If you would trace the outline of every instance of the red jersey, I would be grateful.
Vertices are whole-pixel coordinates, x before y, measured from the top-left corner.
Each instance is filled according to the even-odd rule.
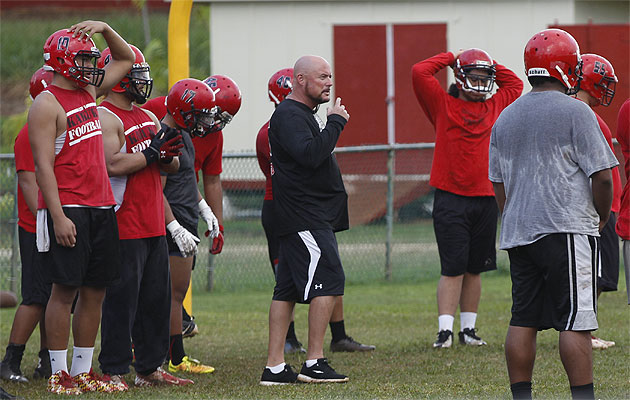
[[[35,167],[31,148],[28,136],[28,125],[26,124],[19,132],[15,140],[14,151],[16,172],[25,171],[35,173]],[[18,184],[17,192],[18,220],[18,225],[28,232],[35,233],[36,231],[36,221],[35,217],[27,205],[22,190]]]
[[[106,168],[103,145],[101,127],[95,100],[88,92],[82,89],[70,90],[51,85],[44,92],[50,93],[54,96],[65,111],[67,116],[67,127],[65,132],[56,139],[54,169],[58,187],[59,198],[62,206],[69,205],[77,205],[91,207],[102,207],[111,206],[115,203]],[[38,201],[38,210],[46,207],[40,190]]]
[[[256,139],[256,152],[259,165],[261,170],[265,176],[266,179],[264,200],[273,200],[272,185],[271,171],[270,148],[268,135],[269,125],[269,121],[267,121],[261,128],[258,133]]]
[[[491,129],[502,110],[520,96],[524,84],[513,72],[501,65],[496,65],[496,82],[499,88],[493,96],[482,102],[472,102],[459,99],[449,95],[440,85],[434,74],[454,63],[455,59],[453,54],[449,52],[440,54],[413,65],[412,76],[414,92],[423,110],[435,128],[436,135],[430,182],[433,187],[463,196],[494,196],[493,186],[488,178],[488,157]]]
[[[222,160],[223,138],[222,130],[209,134],[202,138],[191,135],[195,151],[195,174],[197,175],[200,169],[204,175],[219,175],[222,171]],[[166,97],[160,96],[146,102],[142,107],[154,113],[156,117],[160,120],[166,115],[167,111],[165,103]]]
[[[611,208],[612,212],[618,213],[620,209],[622,188],[620,175],[618,167],[613,167],[611,173],[612,171],[613,187],[613,200]],[[612,141],[612,134],[609,128],[603,119],[596,113],[595,113],[601,130],[604,136],[610,147],[614,151],[614,147]]]
[[[617,140],[619,143],[625,159],[625,169],[626,183],[622,192],[620,204],[620,209],[616,225],[616,231],[619,236],[625,240],[630,240],[630,98],[623,103],[619,111],[618,118]]]
[[[153,237],[165,235],[164,207],[159,165],[158,163],[152,163],[146,167],[125,177],[110,177],[118,207],[116,214],[119,230],[119,236],[121,240]],[[157,132],[156,125],[146,112],[133,104],[132,110],[124,110],[115,106],[111,102],[104,101],[99,108],[107,110],[117,116],[123,126],[125,137],[125,152],[129,154],[135,153],[146,149]]]

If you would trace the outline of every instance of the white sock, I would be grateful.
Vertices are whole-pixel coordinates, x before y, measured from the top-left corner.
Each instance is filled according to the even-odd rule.
[[[317,359],[314,359],[310,360],[306,360],[305,363],[306,367],[309,368],[316,364],[317,363]]]
[[[68,372],[67,363],[67,349],[62,350],[49,350],[50,359],[51,363],[51,370],[53,374],[59,371],[63,371]]]
[[[461,329],[462,331],[467,328],[474,329],[475,327],[476,320],[477,316],[477,313],[471,312],[460,312],[460,319]]]
[[[443,314],[438,316],[439,330],[439,331],[448,330],[452,332],[453,331],[454,315]]]
[[[277,374],[283,371],[286,364],[287,363],[282,363],[275,366],[266,366],[266,368],[270,369],[273,374]]]
[[[88,373],[91,368],[94,347],[76,347],[76,345],[73,349],[73,356],[70,374],[73,377],[83,373]]]

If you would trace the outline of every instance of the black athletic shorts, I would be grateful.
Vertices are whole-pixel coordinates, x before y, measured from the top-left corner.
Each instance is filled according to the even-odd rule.
[[[600,233],[601,253],[601,264],[598,273],[598,287],[603,291],[616,291],[619,278],[620,261],[619,254],[619,237],[615,231],[616,219],[615,213],[611,213],[608,222]]]
[[[508,249],[512,286],[512,315],[510,326],[534,327],[540,330],[553,328],[559,331],[589,331],[597,329],[596,308],[597,297],[596,274],[599,258],[599,238],[586,235],[563,233],[556,233],[544,237],[529,245]]]
[[[268,249],[268,254],[272,270],[276,275],[276,267],[278,263],[278,258],[279,246],[275,228],[274,209],[273,200],[264,200],[262,208],[261,217],[262,224],[267,239]]]
[[[22,269],[21,274],[21,292],[22,300],[21,304],[26,305],[31,305],[36,304],[45,306],[49,299],[52,285],[46,275],[46,270],[42,264],[41,254],[37,251],[36,242],[36,234],[27,231],[20,226],[18,227],[19,241],[19,248],[20,252]]]
[[[107,287],[119,281],[121,264],[118,228],[115,212],[113,207],[105,209],[86,207],[63,207],[64,214],[76,225],[77,239],[75,247],[65,247],[58,244],[55,239],[53,221],[49,211],[47,218],[50,241],[50,251],[42,253],[44,265],[48,269],[50,279],[54,283],[71,286]]]
[[[448,276],[459,276],[467,272],[476,274],[487,271],[496,269],[496,233],[498,214],[498,208],[495,198],[490,196],[479,196],[475,197],[461,196],[442,190],[436,189],[434,198],[433,213],[433,223],[441,264],[441,275]]]
[[[338,247],[335,235],[331,230],[313,230],[293,233],[279,237],[279,261],[276,277],[276,285],[274,289],[273,300],[288,301],[294,301],[300,303],[310,303],[312,298],[322,296],[342,296],[344,292],[345,277],[338,251]]]
[[[168,256],[174,256],[183,257],[183,256],[177,245],[172,238],[171,235],[167,228],[166,233],[166,240],[168,248]],[[197,226],[193,226],[186,224],[181,224],[181,226],[199,238],[197,230]],[[196,256],[193,256],[193,264],[192,269],[194,269],[196,262]]]

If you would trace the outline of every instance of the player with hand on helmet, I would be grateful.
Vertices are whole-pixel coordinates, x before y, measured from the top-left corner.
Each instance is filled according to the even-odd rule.
[[[578,88],[581,77],[582,61],[578,44],[570,34],[560,29],[545,29],[531,37],[525,46],[524,57],[526,71],[532,90],[518,99],[501,113],[493,127],[490,141],[488,177],[492,182],[502,216],[500,248],[508,251],[512,284],[511,318],[505,342],[505,351],[510,387],[514,399],[531,398],[537,331],[553,328],[559,332],[559,354],[569,381],[572,398],[594,399],[591,331],[597,329],[596,272],[600,255],[599,232],[607,222],[613,197],[612,168],[619,164],[600,130],[594,113],[587,105],[568,96]]]
[[[261,215],[262,223],[267,240],[270,264],[275,277],[278,261],[278,240],[276,236],[273,212],[273,195],[272,191],[270,149],[268,134],[269,130],[269,121],[267,121],[258,132],[256,139],[256,150],[259,166],[266,178],[265,193]],[[332,352],[340,352],[371,351],[375,350],[375,346],[361,344],[346,334],[343,313],[343,296],[338,296],[333,311],[330,321],[330,326],[332,337],[330,348]],[[293,68],[285,68],[279,70],[272,75],[268,82],[268,97],[276,108],[292,91]],[[285,341],[284,350],[285,354],[300,353],[307,353],[295,333],[293,313]]]
[[[151,92],[153,82],[150,76],[150,68],[138,47],[130,45],[135,54],[135,62],[122,80],[108,92],[98,108],[102,130],[106,165],[115,199],[123,268],[120,282],[107,288],[102,313],[100,367],[106,378],[116,384],[117,390],[124,391],[129,389],[124,379],[134,358],[135,386],[151,386],[161,384],[180,385],[191,384],[192,380],[176,378],[162,369],[161,365],[168,352],[170,329],[168,316],[171,308],[170,297],[169,262],[164,223],[164,204],[160,171],[175,174],[178,170],[182,136],[176,128],[161,125],[152,113],[135,105],[144,103]],[[111,60],[111,52],[107,47],[99,60],[99,67],[104,68]],[[135,349],[132,354],[132,339]]]
[[[597,277],[597,298],[604,291],[616,291],[619,277],[619,237],[614,229],[621,206],[621,196],[622,188],[619,170],[616,166],[612,169],[613,187],[613,200],[609,220],[600,232],[600,243],[601,261],[599,273]],[[579,89],[575,97],[593,108],[599,105],[609,106],[614,98],[617,80],[612,64],[604,57],[594,54],[582,54],[582,78],[579,85]],[[614,151],[611,132],[605,121],[593,109],[600,128],[610,148]],[[615,345],[614,341],[605,340],[591,335],[593,349],[605,349]]]
[[[213,373],[214,368],[202,364],[197,360],[186,355],[183,344],[182,329],[182,305],[189,285],[194,262],[194,255],[197,254],[199,240],[196,235],[200,215],[207,222],[211,237],[215,238],[219,233],[219,224],[215,215],[198,190],[195,169],[195,148],[192,141],[192,136],[201,135],[215,124],[216,106],[214,93],[204,82],[189,77],[176,82],[170,89],[165,102],[167,112],[162,119],[162,124],[172,128],[177,128],[181,130],[184,145],[180,158],[180,167],[178,172],[161,176],[165,203],[165,215],[168,233],[167,237],[171,274],[171,294],[169,372]]]
[[[54,71],[52,82],[33,102],[28,115],[28,133],[36,168],[36,176],[41,194],[38,203],[36,235],[38,250],[43,253],[44,263],[53,285],[46,311],[46,327],[52,374],[48,381],[48,391],[62,394],[77,394],[83,391],[113,391],[115,386],[103,380],[91,370],[94,346],[100,320],[101,307],[106,288],[118,280],[120,275],[120,254],[118,232],[114,207],[116,203],[110,186],[105,163],[100,123],[95,100],[119,83],[132,66],[135,55],[124,39],[106,23],[99,21],[84,21],[54,33],[44,42],[43,53],[45,64]],[[111,62],[102,69],[96,65],[101,53],[90,38],[95,34],[101,34],[111,50]],[[71,369],[69,374],[66,360],[70,328],[71,307],[78,292],[80,293],[73,319],[74,346]]]
[[[16,137],[14,149],[18,187],[17,203],[18,215],[18,231],[22,270],[21,279],[21,293],[22,301],[15,313],[5,355],[0,365],[0,378],[6,380],[17,382],[27,382],[28,378],[23,374],[20,367],[26,344],[38,323],[40,324],[40,341],[39,362],[34,374],[34,378],[47,378],[51,375],[44,316],[44,311],[50,295],[51,287],[46,278],[46,271],[36,247],[36,224],[35,215],[37,211],[37,198],[38,188],[35,175],[35,167],[28,135],[28,127],[26,123]],[[49,67],[44,66],[38,69],[31,77],[29,91],[32,101],[52,83],[53,73]]]
[[[438,314],[438,336],[432,347],[447,348],[452,346],[454,317],[459,305],[460,321],[459,343],[478,347],[487,343],[477,335],[475,326],[481,291],[481,273],[496,269],[496,253],[495,242],[498,213],[492,186],[487,176],[488,149],[491,127],[502,110],[520,96],[524,84],[511,70],[493,60],[485,50],[472,48],[454,54],[450,52],[439,54],[415,64],[412,69],[413,89],[423,111],[435,128],[436,133],[434,156],[431,170],[430,185],[436,189],[433,210],[434,227],[441,263],[441,274],[437,292]],[[435,76],[438,72],[450,66],[453,70],[455,80],[446,93]],[[491,95],[495,82],[499,88]]]

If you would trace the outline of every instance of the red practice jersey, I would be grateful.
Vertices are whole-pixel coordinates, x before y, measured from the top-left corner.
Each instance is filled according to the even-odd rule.
[[[493,186],[488,178],[488,157],[491,128],[503,109],[520,96],[524,84],[513,72],[501,65],[496,65],[496,82],[499,88],[493,96],[482,102],[472,102],[459,99],[449,95],[440,85],[434,75],[441,70],[453,64],[455,60],[454,55],[450,52],[439,54],[414,65],[412,69],[413,90],[423,110],[435,128],[436,136],[430,183],[433,187],[463,196],[494,196]]]
[[[621,197],[619,214],[616,226],[616,231],[619,236],[625,240],[630,240],[630,98],[623,103],[618,115],[618,120],[617,139],[620,145],[625,161],[625,169],[626,183],[623,189]]]
[[[28,136],[28,125],[26,124],[19,132],[15,140],[14,151],[16,172],[24,171],[35,173],[35,167],[31,148]],[[35,233],[36,231],[36,218],[28,207],[21,189],[18,184],[17,204],[18,206],[18,225],[28,232]]]
[[[165,235],[164,207],[159,165],[155,162],[146,167],[125,177],[111,177],[112,188],[119,207],[116,212],[119,230],[119,236],[121,240],[153,237]],[[130,154],[138,152],[147,148],[158,130],[155,124],[146,112],[134,105],[132,110],[123,110],[108,102],[104,101],[99,108],[107,110],[118,117],[123,127],[125,138],[125,152]]]
[[[100,207],[111,206],[115,204],[105,164],[101,127],[95,100],[88,92],[82,89],[70,90],[51,85],[43,93],[47,92],[53,95],[65,111],[67,116],[67,127],[65,132],[56,139],[55,150],[54,172],[56,177],[61,205],[75,205],[91,207]],[[38,201],[38,209],[46,208],[40,190]]]
[[[264,200],[273,200],[271,171],[270,148],[268,136],[269,124],[268,120],[261,128],[258,133],[256,139],[256,152],[259,165],[261,170],[265,176],[266,179]]]

